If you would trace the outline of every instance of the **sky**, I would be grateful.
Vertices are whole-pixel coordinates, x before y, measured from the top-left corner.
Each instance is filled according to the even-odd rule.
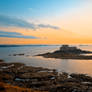
[[[0,44],[92,44],[92,0],[0,0]]]

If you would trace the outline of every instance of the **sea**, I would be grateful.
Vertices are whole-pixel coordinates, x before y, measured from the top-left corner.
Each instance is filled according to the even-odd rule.
[[[63,45],[0,45],[0,59],[2,59],[6,62],[18,62],[26,64],[28,66],[42,67],[51,69],[55,69],[59,72],[62,73],[60,72],[74,73],[78,73],[87,74],[91,76],[92,76],[92,60],[85,60],[69,59],[61,59],[49,58],[45,58],[41,56],[36,56],[37,54],[41,54],[49,52],[52,52],[56,50],[60,50],[58,49]],[[87,50],[92,51],[92,45],[72,45],[83,50]],[[23,56],[19,56],[19,55],[14,56],[14,54],[24,54]]]

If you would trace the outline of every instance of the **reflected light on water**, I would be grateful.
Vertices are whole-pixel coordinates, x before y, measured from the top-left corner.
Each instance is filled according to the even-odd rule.
[[[35,47],[31,46],[29,47],[16,47],[4,48],[0,48],[0,59],[2,59],[6,61],[7,62],[18,62],[25,63],[26,65],[39,67],[43,67],[52,69],[56,69],[60,72],[64,71],[62,72],[75,73],[81,73],[88,74],[92,76],[92,60],[83,60],[67,59],[60,59],[50,58],[46,58],[39,56],[34,56],[34,55],[50,52],[52,52],[58,49],[59,49],[60,46],[37,46]],[[92,51],[92,46],[79,46],[77,47],[85,50],[87,50],[87,49],[91,51]],[[26,55],[22,56],[9,56],[10,53],[11,55],[15,53],[23,53]]]

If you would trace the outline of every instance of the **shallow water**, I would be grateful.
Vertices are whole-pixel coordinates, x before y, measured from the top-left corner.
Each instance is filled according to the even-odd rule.
[[[92,60],[82,60],[62,59],[46,58],[35,56],[33,55],[35,55],[48,52],[52,52],[58,49],[59,49],[60,46],[59,45],[57,46],[32,46],[16,47],[0,47],[0,59],[2,59],[6,61],[7,62],[21,62],[27,64],[25,65],[29,65],[38,67],[40,67],[38,66],[52,69],[56,69],[60,72],[61,72],[64,71],[62,72],[75,73],[83,73],[88,74],[92,76]],[[77,46],[77,47],[82,49],[84,50],[88,50],[92,51],[92,45],[88,45],[84,46]],[[12,55],[17,53],[20,54],[20,53],[24,53],[26,55],[22,56],[14,56]]]

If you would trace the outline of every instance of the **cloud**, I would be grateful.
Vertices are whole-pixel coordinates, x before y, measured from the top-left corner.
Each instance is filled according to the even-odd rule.
[[[61,29],[59,27],[47,24],[48,25],[42,24],[40,24],[30,23],[25,20],[17,18],[15,18],[3,15],[0,15],[0,26],[3,27],[17,27],[24,28],[33,29],[46,28],[57,29]]]
[[[4,37],[13,38],[18,38],[31,39],[41,39],[39,37],[31,36],[26,36],[20,33],[16,32],[10,32],[0,31],[0,37]]]
[[[2,30],[1,32],[0,30],[0,35],[6,34],[9,35],[23,35],[21,33],[15,32],[6,32]]]
[[[57,29],[61,29],[59,27],[50,25],[49,24],[47,25],[42,24],[38,24],[38,27],[43,28],[48,28]]]
[[[26,28],[35,29],[36,27],[34,24],[30,23],[27,22],[27,21],[20,19],[16,18],[12,18],[8,16],[6,16],[0,15],[0,26],[9,27],[19,27]]]

